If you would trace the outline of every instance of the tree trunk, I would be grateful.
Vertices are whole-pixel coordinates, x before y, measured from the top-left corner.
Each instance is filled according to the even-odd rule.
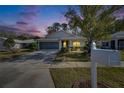
[[[88,51],[87,49],[88,52],[89,57],[91,53],[91,52],[92,40],[89,40],[88,43]]]

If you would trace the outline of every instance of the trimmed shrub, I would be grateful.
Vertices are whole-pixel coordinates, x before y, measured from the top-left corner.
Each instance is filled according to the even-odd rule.
[[[32,43],[28,46],[28,50],[29,48],[32,52],[33,51],[37,49],[37,43]]]

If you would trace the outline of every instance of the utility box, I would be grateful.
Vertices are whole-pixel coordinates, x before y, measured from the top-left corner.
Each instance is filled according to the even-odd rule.
[[[91,50],[91,58],[92,62],[94,62],[109,66],[121,65],[120,64],[120,55],[118,50],[113,50],[103,49],[99,49],[95,48]]]

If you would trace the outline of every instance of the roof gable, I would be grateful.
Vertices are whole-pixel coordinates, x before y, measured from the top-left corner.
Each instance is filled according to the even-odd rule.
[[[56,32],[51,34],[45,37],[48,39],[79,39],[81,37],[74,35],[73,35],[69,33],[62,31],[58,31],[60,32]]]
[[[112,33],[112,38],[119,38],[123,37],[124,39],[124,31],[119,31],[121,32],[117,32],[113,34]]]

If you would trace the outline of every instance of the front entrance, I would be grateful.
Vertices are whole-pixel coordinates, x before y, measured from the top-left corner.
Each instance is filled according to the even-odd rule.
[[[62,48],[68,48],[69,46],[69,41],[65,40],[63,40],[62,43]]]
[[[76,51],[80,51],[80,46],[81,46],[79,41],[73,41],[72,46],[73,44],[73,49],[71,50]]]

